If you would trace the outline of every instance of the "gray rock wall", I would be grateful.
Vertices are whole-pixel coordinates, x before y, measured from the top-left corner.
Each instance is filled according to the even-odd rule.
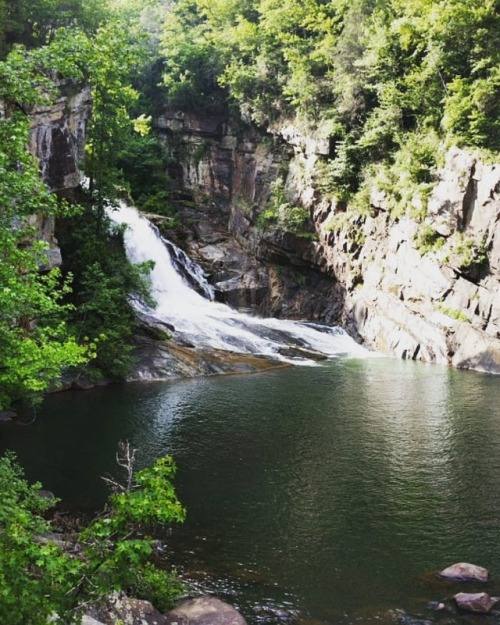
[[[37,106],[30,111],[31,130],[29,140],[30,151],[38,158],[42,177],[51,190],[61,192],[74,189],[80,182],[80,166],[83,161],[87,127],[91,111],[91,103],[90,88],[86,86],[79,86],[69,83],[62,83],[59,87],[60,94],[54,103],[49,106]]]
[[[29,111],[31,127],[29,138],[29,150],[39,159],[41,176],[51,190],[63,196],[70,196],[73,190],[79,185],[81,176],[80,166],[83,161],[87,126],[91,111],[90,87],[84,86],[77,86],[71,83],[61,83],[59,87],[60,93],[54,104],[47,106],[38,106]],[[61,264],[61,255],[54,233],[54,218],[35,215],[31,219],[32,225],[36,226],[39,239],[47,242],[49,246],[46,265],[42,269],[50,269]]]
[[[259,216],[269,199],[270,185],[288,166],[294,150],[279,137],[264,136],[251,126],[229,122],[225,116],[199,118],[190,114],[169,111],[155,121],[157,134],[166,142],[176,158],[177,165],[170,173],[177,182],[178,205],[184,230],[179,244],[185,246],[190,255],[204,266],[216,285],[219,299],[241,310],[252,310],[260,314],[299,318],[320,319],[332,308],[331,301],[337,301],[337,319],[342,308],[343,295],[341,286],[321,271],[315,259],[311,257],[310,242],[291,233],[259,229]],[[174,237],[176,233],[166,232],[167,236]]]
[[[500,340],[498,287],[500,278],[498,258],[500,231],[498,220],[500,213],[500,166],[483,164],[457,148],[452,148],[447,155],[446,163],[430,199],[427,214],[422,224],[406,216],[396,221],[385,209],[383,201],[378,203],[374,216],[361,218],[358,226],[363,235],[354,255],[341,248],[341,235],[331,238],[324,228],[318,227],[321,244],[320,255],[325,256],[335,273],[344,275],[346,281],[352,283],[353,274],[359,276],[355,289],[350,287],[345,309],[345,321],[374,348],[403,357],[451,364],[460,367],[500,373]],[[418,239],[423,228],[440,235],[432,249],[422,249]]]
[[[187,247],[211,272],[229,302],[237,305],[239,300],[259,313],[340,321],[355,335],[375,349],[404,358],[451,364],[457,367],[500,373],[500,224],[500,165],[487,164],[457,148],[450,149],[433,191],[424,220],[416,221],[409,216],[393,217],[382,192],[372,193],[370,215],[361,215],[347,208],[340,228],[332,228],[332,219],[341,209],[320,191],[317,182],[318,163],[328,154],[329,145],[326,139],[306,137],[292,125],[280,128],[265,136],[249,126],[232,126],[225,118],[200,120],[182,113],[167,113],[158,120],[157,131],[173,148],[179,163],[177,173],[180,193],[191,194],[193,202],[189,211],[181,210],[185,223],[190,222]],[[270,196],[270,183],[286,171],[286,192],[290,201],[308,208],[315,241],[273,229],[260,229],[258,220]],[[424,248],[422,244],[422,232],[430,233],[435,244]],[[292,289],[288,284],[293,275],[296,283]]]

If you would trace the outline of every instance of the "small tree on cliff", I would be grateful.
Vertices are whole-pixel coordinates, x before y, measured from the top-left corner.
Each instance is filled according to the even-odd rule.
[[[21,48],[13,50],[6,60],[0,63],[0,100],[5,108],[0,114],[0,352],[2,356],[0,364],[0,409],[19,399],[32,399],[49,388],[59,377],[65,368],[79,364],[91,358],[93,345],[80,345],[69,330],[66,320],[71,307],[62,302],[63,296],[68,292],[70,280],[62,281],[59,268],[48,269],[47,245],[39,241],[37,223],[60,214],[66,210],[49,191],[40,178],[37,161],[27,150],[29,122],[24,110],[34,104],[50,101],[50,83],[42,70],[45,61],[52,55],[51,65],[57,67],[58,59],[70,68],[69,60],[57,57],[55,48],[29,53]]]
[[[142,120],[133,120],[131,116],[132,107],[140,96],[131,84],[133,72],[141,63],[144,51],[141,45],[141,36],[136,29],[131,29],[127,14],[116,12],[110,20],[97,31],[92,58],[88,68],[92,91],[93,110],[89,128],[85,168],[89,178],[90,193],[98,219],[98,224],[104,222],[104,212],[107,203],[117,197],[117,190],[123,183],[123,176],[117,165],[120,153],[134,129],[141,133],[148,131]]]

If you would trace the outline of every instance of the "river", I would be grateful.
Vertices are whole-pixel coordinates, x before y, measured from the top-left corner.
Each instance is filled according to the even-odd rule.
[[[115,473],[114,454],[118,441],[127,439],[137,448],[141,466],[165,454],[173,454],[179,470],[175,481],[179,497],[188,510],[187,520],[169,539],[173,560],[185,577],[202,590],[213,591],[238,606],[251,623],[281,622],[295,619],[329,624],[383,621],[388,610],[402,610],[415,617],[449,622],[459,618],[451,614],[437,615],[428,609],[427,602],[446,600],[459,586],[438,581],[433,573],[457,561],[469,561],[488,567],[497,579],[500,575],[500,386],[498,377],[385,358],[338,358],[317,366],[293,367],[256,375],[215,377],[174,382],[119,385],[83,392],[67,392],[48,397],[31,426],[7,425],[0,430],[1,449],[14,448],[30,479],[39,479],[69,506],[94,507],[102,503],[106,491],[99,475]],[[495,582],[488,592],[500,594]]]

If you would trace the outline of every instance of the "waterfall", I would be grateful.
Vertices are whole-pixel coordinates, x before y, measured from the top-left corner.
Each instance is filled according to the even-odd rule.
[[[241,353],[259,354],[290,361],[290,354],[294,352],[294,363],[298,359],[305,364],[314,362],[307,357],[307,352],[313,352],[328,357],[343,355],[365,357],[370,353],[358,344],[341,328],[325,326],[315,323],[254,317],[237,311],[224,304],[213,301],[213,287],[206,281],[202,269],[176,246],[162,238],[157,229],[135,209],[123,204],[117,209],[108,212],[114,223],[126,225],[124,237],[127,256],[133,264],[153,260],[155,264],[150,276],[152,294],[156,302],[154,310],[137,304],[141,311],[175,327],[174,338],[201,348],[206,347]]]

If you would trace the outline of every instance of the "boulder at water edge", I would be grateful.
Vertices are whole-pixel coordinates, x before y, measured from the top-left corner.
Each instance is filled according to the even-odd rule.
[[[462,563],[457,563],[448,567],[439,573],[439,577],[456,581],[470,581],[487,582],[489,579],[489,573],[487,569],[470,563],[460,562]]]
[[[490,596],[486,593],[460,593],[453,595],[458,607],[462,610],[475,613],[484,614],[488,614],[497,602],[497,599]]]
[[[105,604],[91,607],[83,617],[81,625],[116,625],[117,622],[123,625],[165,625],[166,622],[162,614],[157,611],[150,602],[127,597],[124,593],[114,592],[108,599]]]
[[[240,613],[230,605],[214,597],[208,596],[201,596],[182,602],[165,615],[166,621],[166,625],[246,625],[246,621]]]
[[[117,597],[112,605],[113,623],[118,620],[125,625],[165,625],[165,621],[163,617],[154,607],[149,601],[140,600],[122,595]]]
[[[81,625],[104,625],[102,622],[98,621],[92,617],[88,615],[83,615],[81,622]]]

